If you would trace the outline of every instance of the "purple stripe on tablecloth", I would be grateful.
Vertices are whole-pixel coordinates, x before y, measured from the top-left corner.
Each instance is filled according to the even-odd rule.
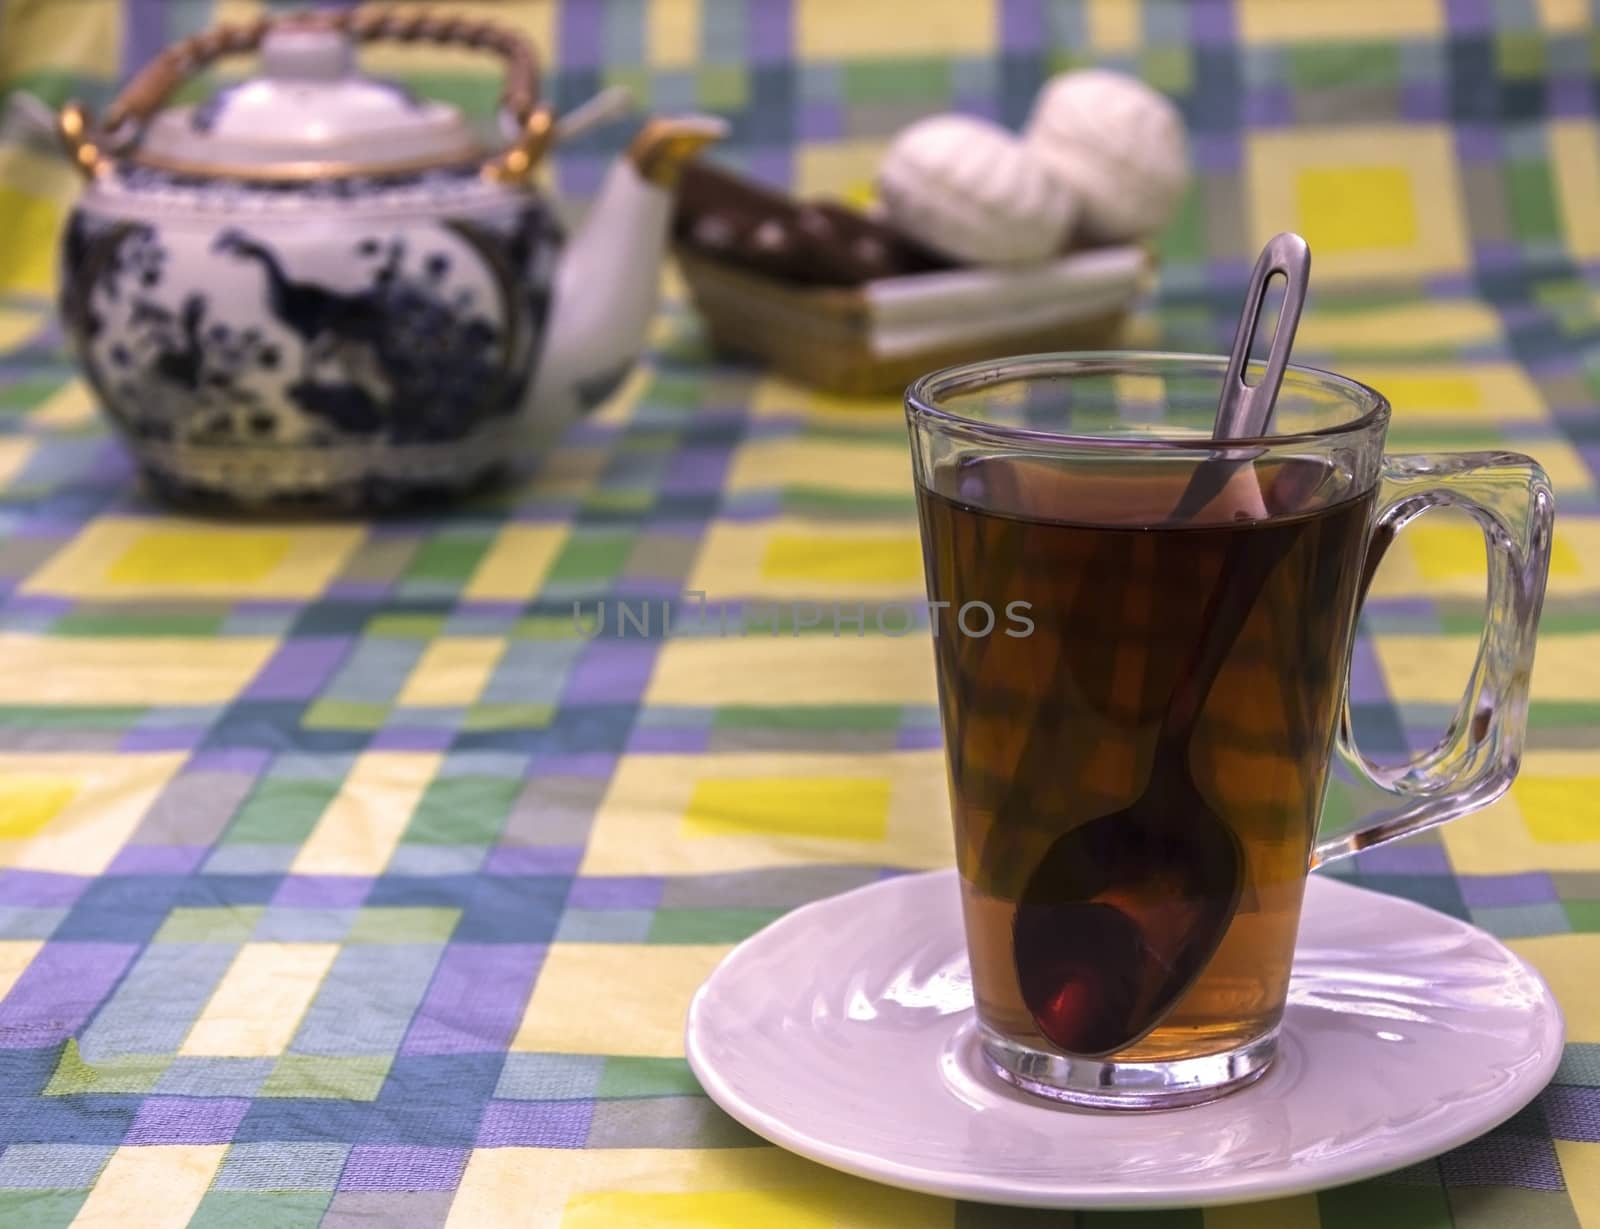
[[[843,137],[845,126],[845,110],[841,103],[825,100],[805,100],[800,106],[797,122],[799,139],[806,141],[836,140]]]
[[[794,148],[786,145],[778,148],[765,147],[752,150],[747,157],[747,169],[751,177],[763,183],[779,188],[787,188],[792,185],[794,176]]]
[[[85,472],[80,476],[85,480],[99,486],[112,489],[127,482],[134,472],[132,461],[127,451],[119,443],[108,441],[93,453]]]
[[[284,879],[274,894],[272,903],[276,906],[314,908],[346,908],[362,905],[370,892],[374,881],[370,877],[326,875],[317,876],[291,874]]]
[[[1454,132],[1454,143],[1458,156],[1465,162],[1479,162],[1499,165],[1503,160],[1501,133],[1497,128],[1486,124],[1464,123],[1456,126]]]
[[[1451,868],[1446,852],[1442,846],[1435,844],[1398,843],[1367,850],[1358,855],[1358,863],[1362,870],[1379,874],[1428,875],[1449,876]]]
[[[576,150],[560,155],[557,159],[558,184],[561,191],[574,197],[587,198],[598,193],[612,160],[610,155],[592,154]],[[560,515],[554,518],[565,522],[570,516],[570,511],[575,502],[560,504]]]
[[[294,639],[281,645],[243,694],[250,700],[308,700],[318,696],[355,642],[352,637],[308,637]]]
[[[14,1047],[19,1045],[38,1046],[56,1043],[77,1032],[113,987],[139,949],[137,944],[55,942],[44,945],[0,1005],[0,1043]]]
[[[1491,1132],[1438,1157],[1439,1175],[1446,1189],[1458,1189],[1465,1186],[1506,1186],[1552,1192],[1564,1192],[1562,1172],[1551,1140],[1530,1130],[1513,1127]]]
[[[977,116],[998,123],[1003,119],[999,100],[992,95],[962,94],[952,99],[951,110],[959,113]]]
[[[1595,108],[1595,90],[1589,79],[1560,76],[1549,79],[1546,84],[1546,115],[1553,118],[1590,118]]]
[[[131,845],[123,848],[116,856],[107,873],[115,875],[181,875],[193,872],[211,850],[205,846],[169,846]]]
[[[32,907],[64,907],[72,905],[86,888],[88,880],[84,877],[21,869],[0,870],[0,905]]]
[[[1243,143],[1238,132],[1219,133],[1197,132],[1190,137],[1191,146],[1197,169],[1203,173],[1235,172],[1239,170],[1242,164]]]
[[[1411,122],[1436,121],[1444,120],[1448,112],[1448,95],[1442,83],[1435,81],[1410,81],[1401,83],[1399,95],[1401,117]]]
[[[1388,699],[1386,681],[1372,642],[1364,636],[1356,640],[1352,653],[1349,695],[1353,703],[1386,703]]]
[[[480,1147],[523,1146],[566,1148],[582,1148],[586,1141],[593,1114],[593,1101],[491,1101],[486,1108],[478,1129],[476,1145]]]
[[[73,599],[38,593],[15,593],[6,600],[5,607],[7,615],[30,616],[59,617],[72,611],[76,603]]]
[[[191,751],[197,749],[204,741],[209,731],[204,727],[166,727],[147,729],[132,729],[123,734],[118,744],[119,750],[132,753],[170,751]]]
[[[376,732],[370,741],[370,750],[431,752],[449,750],[456,733],[447,728],[389,726]]]
[[[170,0],[126,0],[122,25],[122,46],[121,63],[124,77],[131,76],[165,49],[169,36],[166,18],[170,9]]]
[[[568,908],[601,909],[654,909],[660,906],[664,883],[660,876],[603,876],[579,878],[572,883],[567,902]]]
[[[1282,127],[1292,124],[1295,118],[1294,93],[1289,87],[1280,85],[1263,85],[1247,89],[1243,102],[1244,124],[1246,128],[1267,127]]]
[[[1470,907],[1496,907],[1525,905],[1557,901],[1559,897],[1549,873],[1542,871],[1503,875],[1461,875],[1458,880],[1463,900]]]
[[[708,750],[710,743],[710,730],[687,727],[636,727],[630,732],[626,746],[627,753],[675,753],[679,754],[702,753]]]
[[[1552,1136],[1559,1139],[1579,1142],[1600,1143],[1600,1089],[1566,1085],[1548,1087],[1540,1098]]]
[[[461,618],[491,618],[516,617],[521,615],[525,608],[525,603],[509,600],[470,599],[457,602],[452,609],[452,617]]]
[[[673,457],[661,482],[661,490],[663,494],[721,492],[731,455],[730,449],[718,447],[689,447],[681,450]]]
[[[603,638],[590,643],[573,667],[564,691],[563,700],[568,703],[625,703],[637,700],[648,681],[654,665],[658,644],[648,641],[631,641]]]
[[[604,752],[535,752],[526,776],[554,775],[582,777],[596,779],[608,779],[615,770],[617,756]]]
[[[58,548],[64,546],[80,527],[80,522],[75,519],[53,515],[50,509],[30,509],[23,514],[24,519],[16,520],[9,529],[9,536],[29,540],[46,540],[55,539]]]
[[[792,35],[794,18],[790,0],[759,0],[747,5],[746,14],[749,58],[754,63],[787,63],[791,58]]]
[[[230,1143],[238,1126],[252,1103],[246,1098],[219,1098],[150,1096],[143,1101],[123,1143],[132,1146]]]
[[[1503,303],[1499,310],[1503,327],[1509,330],[1530,329],[1543,329],[1549,326],[1545,308],[1532,303]]]
[[[185,764],[185,772],[232,772],[254,776],[264,770],[271,761],[272,753],[264,749],[247,747],[214,747],[198,749]]]
[[[1369,617],[1378,616],[1436,619],[1439,611],[1433,598],[1419,596],[1369,597],[1363,607],[1363,613]]]
[[[750,521],[771,519],[779,515],[782,510],[782,501],[780,493],[774,490],[742,493],[725,501],[721,511],[723,518],[736,521]]]
[[[1214,285],[1232,286],[1236,285],[1243,286],[1249,281],[1252,263],[1240,258],[1223,258],[1206,261],[1207,279]]]
[[[1492,29],[1495,24],[1494,0],[1445,0],[1445,11],[1449,29],[1456,32],[1480,32]]]
[[[999,18],[999,42],[1002,50],[1026,52],[1046,50],[1049,42],[1045,0],[1002,0]]]
[[[1463,272],[1440,274],[1423,279],[1422,296],[1437,298],[1458,298],[1475,296],[1477,292],[1472,275]]]
[[[378,521],[368,526],[366,530],[368,542],[407,542],[419,545],[431,537],[431,528],[427,523],[414,520],[396,520],[394,521]]]
[[[656,634],[663,622],[661,600],[675,598],[684,590],[681,580],[649,576],[623,576],[614,592],[619,599],[631,600],[630,617],[636,621],[645,617],[645,611],[641,607],[641,602],[648,602],[650,634]],[[617,612],[615,604],[608,603],[611,608],[608,613],[611,621],[607,633],[615,637]],[[635,624],[630,623],[628,631],[632,632]]]
[[[455,1189],[464,1170],[468,1154],[468,1149],[386,1144],[357,1144],[351,1150],[339,1182],[339,1190],[434,1191]]]
[[[482,874],[492,875],[574,874],[581,861],[584,851],[583,846],[500,846],[491,850],[481,869]]]
[[[895,744],[897,750],[917,750],[940,749],[943,745],[942,732],[938,726],[905,727],[897,732]]]
[[[558,11],[560,15],[558,34],[559,62],[564,69],[588,68],[599,67],[603,62],[604,6],[597,0],[561,5]]]
[[[610,445],[620,434],[618,426],[610,422],[590,418],[580,420],[567,430],[563,437],[563,448],[567,450],[583,446]]]
[[[1192,0],[1189,6],[1191,36],[1197,45],[1230,47],[1236,45],[1235,26],[1231,0]]]
[[[231,608],[233,613],[238,616],[292,615],[307,603],[299,599],[271,598],[250,598],[233,602]]]
[[[1523,254],[1520,245],[1511,241],[1481,240],[1473,244],[1473,255],[1477,267],[1485,269],[1510,270],[1520,268],[1523,262]]]
[[[427,993],[412,1022],[400,1052],[409,1055],[484,1053],[503,1053],[521,1019],[546,950],[545,945],[451,943],[439,961]]]

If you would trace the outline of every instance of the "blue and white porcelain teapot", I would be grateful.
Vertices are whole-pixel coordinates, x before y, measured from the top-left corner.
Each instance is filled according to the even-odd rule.
[[[62,111],[60,133],[89,183],[64,232],[62,316],[87,378],[149,478],[167,494],[216,505],[376,507],[465,490],[500,470],[615,389],[637,358],[652,311],[679,167],[721,131],[717,120],[650,120],[608,175],[584,225],[570,242],[531,178],[558,129],[540,95],[533,51],[519,36],[486,22],[400,9],[362,8],[220,27],[169,48],[132,81],[97,124],[75,103]],[[494,50],[507,64],[502,113],[517,132],[509,147],[486,152],[458,111],[357,71],[355,47],[375,40],[425,41]],[[198,106],[161,109],[186,75],[227,54],[260,51],[261,76],[225,88]]]

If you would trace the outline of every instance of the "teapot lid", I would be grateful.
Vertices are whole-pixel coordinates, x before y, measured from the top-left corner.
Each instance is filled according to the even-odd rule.
[[[134,162],[176,171],[255,178],[315,178],[386,174],[464,163],[484,156],[462,112],[448,104],[420,99],[398,84],[362,74],[356,64],[355,43],[344,30],[331,26],[282,24],[268,29],[260,39],[260,76],[223,87],[199,105],[164,109],[151,119],[129,157]]]

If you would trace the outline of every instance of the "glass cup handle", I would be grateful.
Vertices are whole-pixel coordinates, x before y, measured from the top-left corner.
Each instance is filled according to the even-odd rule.
[[[1437,746],[1398,766],[1381,766],[1361,754],[1352,731],[1348,682],[1334,746],[1341,758],[1388,796],[1389,802],[1352,829],[1317,841],[1310,858],[1313,867],[1434,826],[1489,804],[1505,792],[1518,771],[1524,742],[1529,687],[1537,627],[1549,565],[1554,509],[1553,491],[1541,466],[1526,456],[1499,451],[1440,455],[1403,455],[1384,457],[1380,499],[1361,583],[1362,602],[1383,555],[1404,526],[1433,507],[1457,507],[1468,513],[1481,527],[1486,542],[1488,575],[1483,636],[1460,704]]]

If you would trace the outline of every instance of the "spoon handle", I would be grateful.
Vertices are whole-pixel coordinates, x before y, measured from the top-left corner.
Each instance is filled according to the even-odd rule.
[[[1307,292],[1310,270],[1310,250],[1304,238],[1286,231],[1271,238],[1258,255],[1238,321],[1214,421],[1212,439],[1216,441],[1260,437],[1270,433],[1272,413],[1283,380]],[[1242,450],[1219,451],[1199,465],[1170,515],[1173,521],[1190,520],[1221,492],[1239,468],[1260,454]],[[1285,279],[1285,290],[1262,379],[1252,386],[1243,379],[1259,324],[1268,285],[1279,274]]]
[[[1304,238],[1286,231],[1269,240],[1257,258],[1234,337],[1214,425],[1213,438],[1217,440],[1258,437],[1269,433],[1273,409],[1283,380],[1307,292],[1310,272],[1310,250]],[[1244,373],[1259,325],[1268,285],[1279,274],[1285,279],[1285,292],[1262,377],[1254,386],[1245,381]]]
[[[1251,536],[1274,532],[1278,539],[1271,542],[1234,541],[1227,550],[1201,620],[1199,637],[1174,686],[1172,695],[1157,737],[1152,781],[1173,770],[1173,761],[1185,761],[1197,722],[1227,658],[1243,632],[1261,594],[1294,539],[1292,528],[1256,530]]]

